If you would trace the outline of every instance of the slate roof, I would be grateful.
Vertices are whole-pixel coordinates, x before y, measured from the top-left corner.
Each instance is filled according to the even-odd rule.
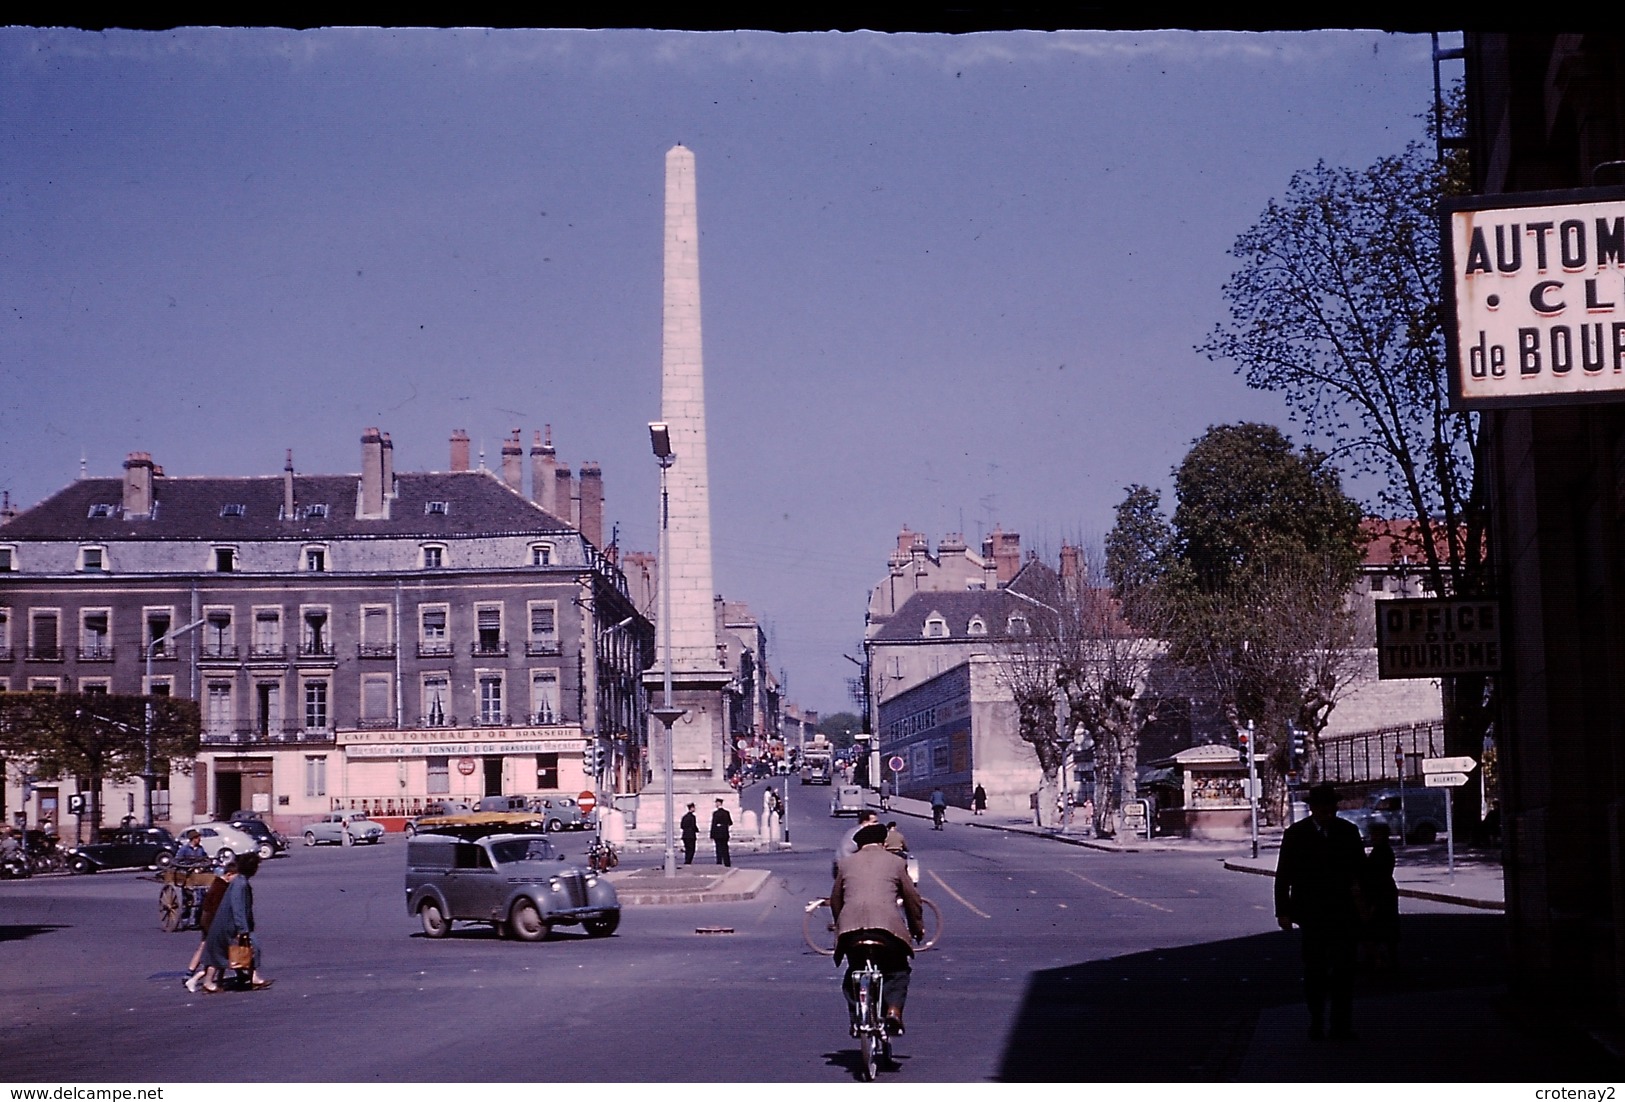
[[[387,519],[356,519],[361,475],[296,475],[294,480],[297,521],[280,520],[284,491],[283,476],[232,478],[202,477],[156,477],[153,484],[157,508],[152,519],[126,519],[122,514],[122,478],[93,478],[77,480],[0,528],[0,541],[47,540],[94,541],[133,540],[304,540],[370,537],[451,539],[461,536],[574,532],[570,526],[519,495],[489,471],[396,473],[396,498],[390,502]],[[326,504],[326,518],[305,515],[307,506]],[[93,505],[113,505],[111,516],[91,517]],[[427,512],[429,502],[446,502],[444,514]],[[222,516],[227,505],[243,507],[241,516]]]
[[[913,594],[871,639],[872,643],[900,643],[904,642],[935,643],[989,639],[995,640],[1011,638],[1006,629],[1011,615],[1020,610],[1031,620],[1039,611],[1033,604],[1002,590],[929,591]],[[940,613],[946,621],[948,633],[946,637],[925,638],[924,633],[925,622],[934,612]],[[987,635],[970,636],[967,630],[971,617],[981,614],[987,628]]]

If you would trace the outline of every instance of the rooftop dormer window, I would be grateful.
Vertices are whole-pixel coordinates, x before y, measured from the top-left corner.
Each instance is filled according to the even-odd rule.
[[[426,515],[442,516],[447,515],[449,508],[449,503],[444,501],[429,501],[425,503],[424,510]]]
[[[99,519],[112,518],[118,515],[118,506],[111,504],[94,504],[89,507],[88,515],[89,519]]]
[[[325,503],[309,504],[303,508],[303,514],[306,519],[326,519],[328,516],[328,505]]]
[[[985,620],[980,616],[973,616],[968,623],[967,628],[967,634],[971,636],[983,636],[987,635],[987,628]]]
[[[1006,626],[1008,634],[1014,636],[1026,636],[1031,634],[1030,624],[1025,616],[1018,613],[1010,616]]]
[[[946,638],[948,634],[948,627],[945,619],[940,612],[932,612],[925,621],[922,634],[926,638]]]
[[[246,505],[239,503],[230,503],[222,505],[220,512],[221,518],[236,517],[243,517],[246,513]]]

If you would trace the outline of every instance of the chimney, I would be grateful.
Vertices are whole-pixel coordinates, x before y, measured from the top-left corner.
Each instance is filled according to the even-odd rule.
[[[122,502],[123,512],[126,519],[151,516],[154,500],[153,491],[154,465],[151,455],[145,452],[131,452],[124,463],[125,471]]]
[[[1080,565],[1079,548],[1063,543],[1060,552],[1060,577],[1063,593],[1071,600],[1077,600],[1081,594],[1083,580]]]
[[[384,515],[383,452],[383,436],[376,427],[368,427],[361,436],[362,452],[361,490],[357,513],[358,518],[380,518]]]
[[[467,472],[470,468],[470,438],[465,429],[455,429],[451,435],[450,442],[450,470],[454,472]]]
[[[984,580],[984,588],[989,591],[997,589],[998,585],[997,563],[994,554],[995,540],[993,535],[985,536],[982,543],[982,553]]]
[[[579,478],[580,522],[579,528],[583,536],[596,547],[603,547],[603,487],[601,469],[597,463],[588,461],[581,465]]]
[[[939,544],[938,553],[940,558],[946,558],[952,555],[962,555],[967,548],[962,533],[949,533],[942,538]]]
[[[1019,533],[1006,533],[996,527],[992,535],[993,557],[996,565],[998,582],[1001,586],[1007,584],[1019,571],[1021,565]]]
[[[283,519],[289,521],[296,520],[294,484],[294,467],[291,447],[286,452],[283,484]]]
[[[543,459],[545,452],[540,429],[533,432],[533,442],[530,449],[531,471],[530,481],[531,489],[531,501],[541,507],[547,485],[549,472],[544,469]]]
[[[551,425],[545,425],[540,453],[533,449],[533,493],[535,502],[544,510],[556,517],[560,514],[556,498],[556,454],[551,437]]]
[[[395,490],[393,452],[392,441],[389,432],[382,433],[383,493],[386,498],[392,498],[396,497]]]
[[[571,467],[561,464],[556,466],[554,472],[553,509],[549,510],[556,517],[572,527],[578,526],[572,507],[574,492]]]
[[[504,439],[501,451],[501,469],[503,482],[516,493],[523,494],[523,484],[521,432],[520,428],[514,428],[511,437]]]

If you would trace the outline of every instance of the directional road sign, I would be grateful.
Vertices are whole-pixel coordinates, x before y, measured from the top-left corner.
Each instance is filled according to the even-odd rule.
[[[1436,787],[1451,788],[1465,785],[1468,780],[1468,774],[1460,772],[1450,772],[1448,773],[1430,773],[1424,774],[1424,786],[1429,788]]]
[[[1476,760],[1469,756],[1454,756],[1456,757],[1426,758],[1422,759],[1422,770],[1424,774],[1431,773],[1463,773],[1470,772],[1477,764]]]

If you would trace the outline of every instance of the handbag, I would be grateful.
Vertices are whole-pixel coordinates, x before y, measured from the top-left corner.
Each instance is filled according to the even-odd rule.
[[[236,940],[228,946],[228,966],[236,970],[250,970],[253,966],[253,947],[249,934],[238,934]]]

